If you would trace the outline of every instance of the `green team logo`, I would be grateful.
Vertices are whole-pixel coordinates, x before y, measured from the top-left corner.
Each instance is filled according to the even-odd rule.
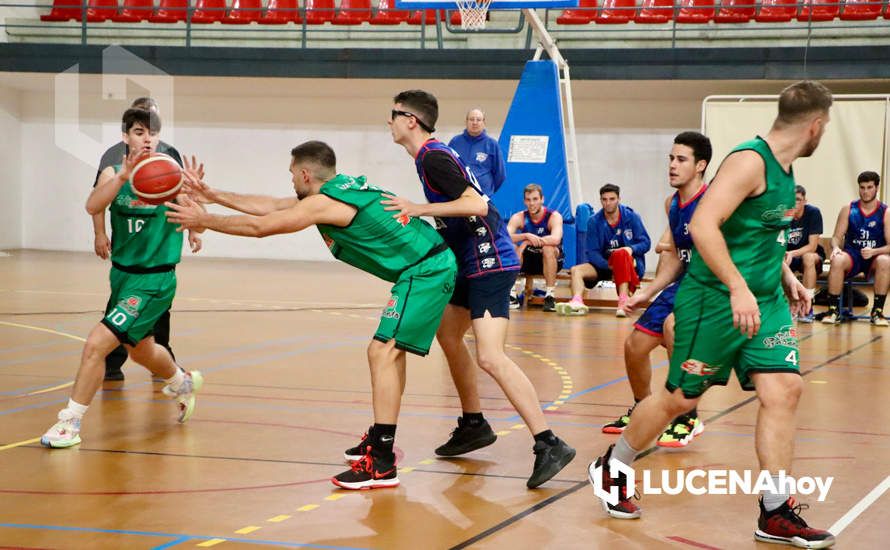
[[[767,348],[771,349],[780,346],[797,348],[798,344],[798,338],[796,329],[792,326],[786,326],[774,335],[763,338],[763,345]]]
[[[141,303],[141,298],[137,296],[130,296],[118,302],[118,306],[124,310],[132,316],[138,316],[138,310]]]
[[[399,297],[396,295],[392,295],[383,311],[382,316],[386,318],[399,319],[400,315],[397,310],[397,306]]]
[[[794,209],[786,207],[785,203],[780,203],[776,208],[764,211],[761,215],[761,219],[764,223],[771,224],[778,222],[790,222],[794,214]]]

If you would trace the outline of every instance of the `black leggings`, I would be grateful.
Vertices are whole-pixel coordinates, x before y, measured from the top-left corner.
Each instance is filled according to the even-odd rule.
[[[168,310],[161,315],[153,329],[153,335],[156,342],[164,347],[171,355],[175,362],[175,356],[169,344],[170,336],[170,311]],[[128,353],[122,344],[111,352],[106,358],[105,362],[106,368],[106,372],[120,370],[122,366],[128,358]]]

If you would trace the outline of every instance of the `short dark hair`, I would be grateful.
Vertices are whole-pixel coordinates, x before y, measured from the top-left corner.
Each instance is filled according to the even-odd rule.
[[[686,131],[677,135],[674,140],[674,144],[689,146],[693,152],[694,160],[697,162],[703,160],[709,165],[712,155],[712,148],[711,143],[708,137],[698,132],[692,131]]]
[[[135,99],[131,105],[131,108],[138,108],[146,110],[158,110],[159,108],[157,101],[150,97],[140,97]]]
[[[864,171],[859,174],[857,179],[857,183],[874,182],[876,187],[880,185],[880,175],[873,171]]]
[[[796,185],[795,188],[795,192],[796,194],[800,194],[806,197],[806,189],[801,185]]]
[[[607,183],[600,188],[599,191],[600,196],[606,193],[611,192],[615,193],[616,195],[620,197],[620,187],[616,185],[611,183]]]
[[[138,123],[145,127],[151,132],[160,132],[161,126],[161,120],[158,114],[154,111],[137,108],[132,108],[125,111],[122,117],[122,132],[127,133],[132,127]]]
[[[293,162],[311,162],[317,164],[326,169],[336,171],[336,158],[335,153],[331,147],[323,142],[314,140],[305,142],[293,148],[291,152]]]
[[[438,117],[438,103],[436,97],[430,93],[422,90],[415,89],[401,92],[394,97],[393,103],[399,103],[408,108],[422,122],[430,132],[434,132]]]
[[[524,188],[523,196],[524,195],[534,192],[538,192],[541,197],[543,197],[543,193],[542,186],[536,183],[528,183]]]
[[[778,111],[777,122],[785,124],[792,124],[798,122],[807,115],[816,112],[827,112],[832,105],[833,99],[831,91],[821,83],[814,81],[800,81],[787,87],[781,92],[778,103]]]

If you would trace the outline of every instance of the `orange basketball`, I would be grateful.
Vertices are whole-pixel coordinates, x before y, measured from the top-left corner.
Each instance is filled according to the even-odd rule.
[[[151,204],[161,204],[176,197],[182,187],[183,177],[182,170],[178,163],[170,156],[160,153],[154,153],[139,161],[132,173],[130,179],[134,193],[144,202]]]

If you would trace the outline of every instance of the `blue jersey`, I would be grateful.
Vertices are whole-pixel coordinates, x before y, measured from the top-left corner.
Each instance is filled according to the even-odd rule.
[[[524,212],[523,217],[524,220],[523,233],[529,233],[541,237],[550,236],[549,221],[553,212],[545,207],[542,207],[543,214],[538,222],[534,222],[528,212],[529,211]]]
[[[686,203],[682,203],[680,198],[679,193],[675,193],[671,200],[668,214],[670,230],[679,256],[683,263],[684,270],[688,265],[690,260],[693,247],[693,242],[688,227],[697,206],[707,187],[704,184],[699,191]]]
[[[867,215],[861,210],[861,201],[853,201],[850,205],[850,210],[848,220],[848,226],[845,238],[845,248],[860,250],[864,248],[878,248],[886,245],[884,229],[884,215],[887,205],[879,201],[877,207]]]
[[[475,189],[488,203],[488,213],[484,216],[454,217],[435,217],[436,228],[454,253],[459,264],[459,276],[471,278],[502,271],[515,271],[519,269],[519,259],[504,222],[495,206],[483,194],[474,176],[463,164],[455,151],[438,140],[430,139],[423,144],[415,159],[416,168],[427,200],[431,203],[451,202],[455,198],[444,193],[427,175],[423,167],[424,157],[431,152],[438,151],[446,153],[460,170],[467,184]]]

